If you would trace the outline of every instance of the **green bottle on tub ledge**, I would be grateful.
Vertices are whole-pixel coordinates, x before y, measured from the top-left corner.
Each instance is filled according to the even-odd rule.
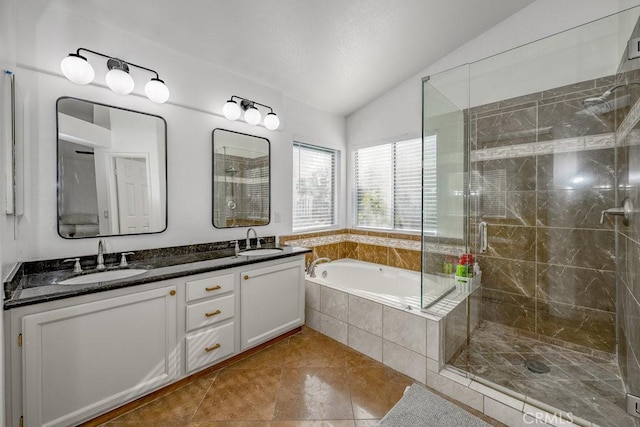
[[[457,290],[463,292],[471,292],[479,285],[481,272],[478,264],[475,260],[474,255],[465,253],[461,255],[456,267],[455,278]]]

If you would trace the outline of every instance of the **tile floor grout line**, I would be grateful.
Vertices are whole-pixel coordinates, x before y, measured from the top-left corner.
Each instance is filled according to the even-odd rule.
[[[271,418],[271,423],[276,422],[275,418],[278,405],[278,402],[282,385],[282,381],[284,373],[285,365],[284,363],[289,353],[290,347],[290,336],[287,340],[287,346],[286,344],[287,350],[284,359],[280,368],[280,376],[277,389],[273,412]]]
[[[215,375],[209,384],[206,391],[204,392],[202,397],[195,410],[189,418],[188,421],[189,423],[193,422],[193,419],[197,413],[205,399],[209,391],[218,377],[220,372],[223,368],[214,372]]]

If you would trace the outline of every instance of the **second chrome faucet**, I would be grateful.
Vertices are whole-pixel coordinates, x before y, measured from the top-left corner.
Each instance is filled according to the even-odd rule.
[[[258,237],[257,233],[254,228],[250,227],[247,231],[246,238],[246,248],[247,250],[251,249],[250,234],[251,230],[253,233],[256,239],[256,248],[259,249],[261,248],[260,238]]]

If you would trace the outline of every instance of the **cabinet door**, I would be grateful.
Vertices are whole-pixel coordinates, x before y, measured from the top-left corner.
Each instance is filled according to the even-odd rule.
[[[50,426],[75,425],[176,379],[179,372],[176,326],[176,306],[175,285],[133,294],[30,315],[23,317],[23,387],[24,419],[26,426]]]
[[[246,271],[241,274],[241,334],[242,350],[255,346],[303,324],[304,320],[304,278],[303,261],[302,260]]]

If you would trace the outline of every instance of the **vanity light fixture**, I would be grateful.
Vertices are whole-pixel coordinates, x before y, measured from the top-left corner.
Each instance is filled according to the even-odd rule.
[[[169,91],[163,80],[160,79],[158,73],[151,69],[138,65],[88,49],[82,48],[78,48],[76,53],[71,53],[61,61],[61,69],[66,78],[77,84],[83,85],[91,83],[95,77],[95,71],[85,56],[80,55],[81,50],[102,57],[107,58],[107,67],[109,70],[106,75],[106,83],[113,92],[124,95],[132,92],[134,88],[134,81],[129,72],[129,67],[135,67],[156,74],[145,86],[145,94],[152,102],[160,104],[166,102],[170,95]]]
[[[262,119],[262,115],[256,106],[261,106],[270,109],[264,120],[264,126],[270,130],[275,130],[279,127],[280,123],[278,116],[274,113],[272,108],[266,105],[240,97],[234,95],[227,101],[223,107],[223,113],[226,118],[230,120],[238,120],[240,117],[244,109],[244,118],[247,123],[251,125],[258,125]],[[233,100],[235,99],[240,100],[240,104]]]

